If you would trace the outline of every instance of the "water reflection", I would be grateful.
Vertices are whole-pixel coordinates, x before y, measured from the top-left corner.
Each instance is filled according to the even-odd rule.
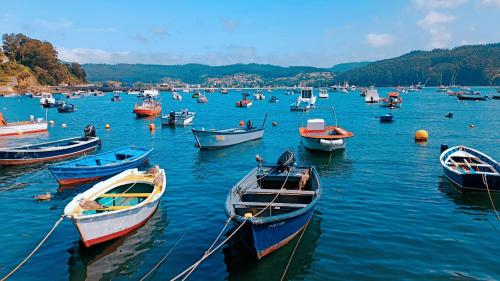
[[[322,177],[330,175],[337,175],[341,174],[350,175],[353,169],[353,162],[347,158],[348,152],[346,149],[340,150],[336,150],[331,153],[319,151],[314,151],[307,149],[301,145],[297,151],[299,165],[314,165]]]
[[[243,244],[240,239],[231,239],[227,246],[223,250],[226,267],[228,273],[227,280],[280,280],[282,274],[294,248],[298,240],[298,235],[288,244],[260,260],[257,260],[254,255]],[[291,279],[298,277],[309,269],[314,260],[313,255],[322,231],[321,226],[322,217],[320,212],[316,211],[308,227],[305,232],[295,253],[287,273],[287,279]]]
[[[116,277],[128,277],[139,270],[145,253],[159,243],[155,238],[161,236],[168,224],[166,211],[159,208],[144,226],[123,237],[89,248],[85,248],[80,241],[74,243],[72,248],[68,250],[71,255],[68,264],[69,280],[93,280],[110,279]]]

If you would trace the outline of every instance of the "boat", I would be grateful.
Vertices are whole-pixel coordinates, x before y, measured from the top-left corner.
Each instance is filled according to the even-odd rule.
[[[58,164],[49,165],[48,168],[51,173],[60,185],[70,185],[93,181],[105,177],[111,176],[122,172],[125,170],[135,168],[147,161],[147,160],[153,149],[148,149],[132,146],[127,146],[96,155],[89,156],[74,160]]]
[[[16,93],[8,93],[10,94],[6,94],[0,95],[4,98],[16,98],[20,97],[20,95]]]
[[[248,97],[243,96],[242,100],[241,100],[237,102],[236,103],[236,107],[249,107],[253,104],[252,100],[248,99],[246,98]]]
[[[457,146],[448,148],[445,145],[442,149],[442,153],[440,156],[440,162],[443,168],[445,176],[462,191],[477,191],[500,192],[500,166],[497,161],[485,154],[477,150],[463,146]]]
[[[154,98],[160,95],[159,91],[153,88],[150,89],[146,90],[143,91],[144,98],[145,97],[150,98]]]
[[[381,123],[389,123],[393,121],[393,114],[391,113],[386,113],[388,114],[380,115],[379,118]]]
[[[4,118],[3,113],[0,112],[0,137],[21,135],[26,134],[46,132],[47,130],[47,121],[42,118],[35,119],[33,116],[30,116],[30,120],[26,121],[13,122],[9,122]]]
[[[348,92],[347,88],[342,87],[340,91],[342,93],[348,93]]]
[[[353,133],[346,130],[340,127],[336,126],[327,126],[324,119],[308,119],[306,127],[301,127],[299,131],[303,145],[307,148],[311,150],[318,150],[330,152],[335,150],[344,149],[346,144],[346,139],[352,137]]]
[[[196,98],[196,99],[200,97],[201,94],[200,91],[196,91],[192,94],[192,98]]]
[[[401,107],[402,101],[402,99],[399,93],[400,92],[389,92],[388,97],[386,98],[381,98],[380,101],[380,105],[384,107],[391,107],[389,108]]]
[[[177,93],[173,93],[172,96],[173,99],[176,100],[182,100],[182,96],[181,95]]]
[[[163,116],[161,119],[162,125],[175,126],[184,126],[191,125],[196,114],[195,112],[190,112],[186,109],[179,112],[176,112],[172,111],[168,114]]]
[[[257,100],[265,100],[265,96],[263,95],[261,91],[258,91],[258,92],[254,94],[254,99]]]
[[[101,91],[95,91],[94,94],[94,96],[105,96],[105,94]]]
[[[112,98],[111,96],[111,101],[114,102],[121,101],[121,98],[119,94],[114,94]]]
[[[307,111],[315,106],[316,99],[316,95],[315,97],[312,88],[302,88],[301,90],[301,94],[294,103],[291,104],[290,109],[292,111],[303,111],[301,112]]]
[[[189,87],[185,87],[182,91],[184,93],[189,93],[190,91]]]
[[[321,196],[322,187],[319,175],[314,166],[294,166],[294,153],[287,149],[282,155],[275,166],[263,166],[260,157],[256,158],[258,162],[258,166],[252,170],[231,188],[225,202],[225,213],[241,228],[237,234],[245,246],[254,254],[257,259],[261,259],[287,244],[307,226],[313,215],[315,207]]]
[[[126,93],[129,95],[136,95],[136,96],[142,93],[139,91],[134,91],[130,90]]]
[[[492,99],[499,100],[500,100],[500,95],[494,95],[493,94]]]
[[[115,90],[111,92],[115,93],[119,93],[117,94],[122,93],[124,92],[121,90]]]
[[[208,98],[204,95],[200,95],[198,99],[197,98],[197,103],[208,103]]]
[[[69,113],[74,112],[76,111],[76,107],[72,104],[66,103],[61,103],[57,108],[58,112],[61,113]]]
[[[264,128],[267,117],[267,113],[261,127],[254,127],[252,121],[247,121],[246,126],[239,127],[219,130],[206,130],[202,129],[200,130],[192,129],[193,134],[195,138],[195,146],[202,150],[207,149],[217,149],[234,145],[242,143],[259,139],[263,137],[264,133]]]
[[[448,92],[449,87],[448,89],[448,87],[444,85],[440,85],[437,89],[438,92]]]
[[[56,103],[56,101],[52,94],[48,93],[42,93],[41,96],[40,100],[40,104],[45,108],[48,108],[55,107]]]
[[[268,101],[271,103],[275,103],[279,102],[279,98],[276,96],[272,96],[270,100]]]
[[[71,94],[66,95],[66,98],[71,99],[75,99],[80,98],[82,97],[81,93],[76,92]]]
[[[285,95],[290,95],[290,96],[294,94],[294,92],[292,91],[289,91],[285,92]]]
[[[100,146],[101,141],[95,134],[95,128],[89,124],[84,130],[85,135],[82,137],[75,137],[56,141],[12,147],[0,148],[0,165],[17,165],[32,164],[58,160],[73,157],[94,151]]]
[[[352,91],[356,91],[357,89],[358,88],[354,85],[351,85],[350,90]]]
[[[457,96],[458,100],[465,100],[480,101],[484,101],[488,99],[487,97],[474,94],[458,94]]]
[[[377,103],[380,101],[380,97],[379,97],[377,89],[373,88],[371,88],[367,90],[365,96],[365,103]]]
[[[320,89],[319,93],[318,97],[319,95],[319,98],[329,98],[329,95],[326,89]]]
[[[84,246],[88,247],[123,236],[144,225],[156,210],[166,188],[166,178],[165,171],[157,166],[147,171],[140,171],[136,169],[129,169],[104,181],[98,183],[88,190],[74,197],[64,210],[64,215],[72,221],[79,233]]]
[[[158,116],[161,114],[162,108],[161,102],[152,98],[147,98],[142,101],[143,102],[137,103],[135,104],[134,108],[133,113],[135,113],[137,117]]]
[[[221,90],[221,94],[228,94],[228,89],[226,88],[222,88]]]

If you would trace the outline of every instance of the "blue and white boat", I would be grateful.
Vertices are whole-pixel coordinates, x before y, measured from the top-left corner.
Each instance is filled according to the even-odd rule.
[[[237,225],[244,224],[239,231],[238,235],[243,243],[260,259],[285,245],[304,229],[312,217],[316,205],[321,195],[321,183],[318,172],[313,166],[305,167],[295,167],[293,152],[288,150],[280,158],[276,166],[262,166],[261,158],[256,158],[260,165],[251,171],[231,189],[226,199],[225,206],[226,215],[233,218]]]
[[[122,172],[128,169],[136,168],[147,160],[153,149],[148,149],[131,146],[127,146],[103,153],[86,157],[64,163],[47,166],[49,170],[60,185],[67,185],[87,182],[114,175]]]
[[[443,168],[445,176],[461,190],[464,191],[481,191],[500,192],[500,166],[497,161],[485,154],[476,150],[463,146],[456,146],[443,151],[440,157],[440,162]]]
[[[381,124],[382,123],[389,123],[393,121],[393,114],[391,113],[386,113],[388,114],[381,115],[379,116]]]
[[[192,131],[196,141],[195,146],[201,149],[217,149],[242,143],[259,139],[263,138],[264,132],[264,128],[267,117],[267,113],[266,116],[261,127],[254,127],[252,121],[247,121],[246,126],[239,127],[219,130],[208,130],[200,129],[202,130],[192,129]]]
[[[85,135],[82,137],[76,137],[50,142],[14,147],[0,148],[0,165],[21,165],[32,164],[57,160],[74,157],[83,154],[97,150],[101,143],[100,139],[95,134],[95,128],[89,124],[84,130]]]

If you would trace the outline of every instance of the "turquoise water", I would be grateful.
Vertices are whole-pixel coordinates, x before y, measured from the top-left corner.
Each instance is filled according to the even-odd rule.
[[[298,164],[315,164],[322,178],[324,191],[313,218],[302,239],[287,275],[290,280],[387,280],[500,279],[497,238],[500,233],[500,222],[496,221],[487,196],[483,194],[461,194],[444,178],[438,160],[440,143],[471,146],[495,158],[500,159],[500,101],[462,102],[429,88],[420,93],[405,93],[402,109],[393,110],[396,122],[382,125],[376,117],[388,111],[376,105],[365,104],[357,91],[347,94],[331,93],[329,100],[318,100],[318,107],[335,107],[339,125],[356,134],[348,142],[346,150],[332,155],[307,151],[301,146],[298,129],[303,119],[321,117],[333,124],[332,111],[317,109],[305,114],[288,111],[293,98],[278,90],[272,94],[280,97],[279,103],[274,104],[256,100],[251,108],[236,108],[233,103],[240,99],[240,92],[231,92],[227,95],[208,94],[209,104],[198,104],[185,93],[183,101],[174,101],[168,93],[162,93],[164,110],[187,108],[197,113],[194,127],[207,129],[237,126],[240,120],[252,120],[258,125],[269,114],[265,135],[261,140],[221,150],[200,152],[196,149],[190,128],[161,128],[159,119],[154,120],[157,130],[151,133],[148,127],[151,120],[135,118],[131,111],[137,98],[123,95],[121,102],[112,103],[109,97],[89,97],[71,101],[79,108],[76,113],[60,114],[50,108],[48,119],[56,122],[47,135],[0,141],[0,146],[33,141],[80,136],[85,124],[94,124],[103,142],[103,151],[131,144],[155,148],[149,163],[158,164],[167,171],[168,187],[159,209],[145,226],[127,236],[91,249],[86,249],[80,244],[77,231],[68,220],[64,220],[36,255],[13,276],[12,280],[108,280],[139,279],[150,270],[184,233],[184,237],[151,279],[156,280],[170,279],[200,258],[224,225],[224,200],[229,189],[255,165],[255,154],[259,154],[273,164],[284,149],[290,148],[295,151]],[[35,168],[1,168],[0,199],[2,206],[0,213],[0,276],[4,275],[28,254],[63,212],[65,205],[86,187],[60,190],[48,171]],[[191,280],[279,280],[297,239],[259,262],[254,260],[237,243],[231,242],[206,260],[191,276]],[[46,114],[37,99],[0,99],[0,109],[9,120],[24,119],[31,114],[42,117]],[[426,129],[430,136],[428,143],[416,144],[413,138],[416,129]],[[31,197],[48,191],[56,194],[50,202],[35,202]],[[17,189],[1,192],[13,183],[23,183]],[[485,94],[491,94],[494,89],[478,88]],[[454,118],[448,119],[443,116],[449,112],[454,112]],[[390,89],[381,89],[379,94],[384,95]],[[111,130],[103,129],[106,123],[110,124]],[[278,122],[278,126],[271,126],[272,121]]]

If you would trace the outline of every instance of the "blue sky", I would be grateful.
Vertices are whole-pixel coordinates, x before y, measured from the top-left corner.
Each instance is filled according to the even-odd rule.
[[[500,0],[416,0],[394,1],[262,1],[258,0],[246,1],[231,0],[207,1],[129,1],[121,0],[49,1],[5,1],[0,12],[0,33],[24,33],[31,37],[52,42],[58,50],[61,59],[83,63],[148,63],[167,64],[200,63],[215,65],[238,63],[265,63],[281,65],[306,65],[328,67],[337,63],[388,58],[400,55],[412,50],[453,47],[457,45],[500,42]]]

